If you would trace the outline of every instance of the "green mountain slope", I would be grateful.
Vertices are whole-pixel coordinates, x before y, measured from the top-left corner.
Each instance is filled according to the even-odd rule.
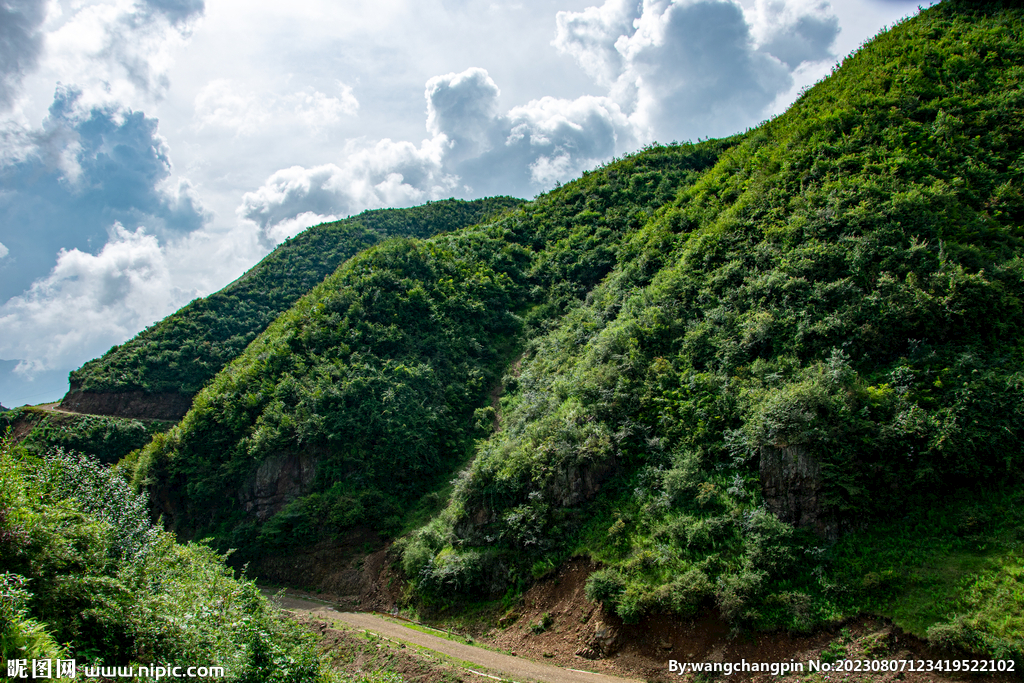
[[[247,552],[293,546],[346,532],[355,525],[371,524],[384,534],[399,531],[410,505],[420,496],[444,483],[469,454],[474,439],[490,431],[495,416],[488,397],[524,338],[576,305],[616,264],[620,240],[636,231],[653,210],[712,165],[728,141],[647,150],[593,173],[487,225],[425,240],[389,240],[354,257],[280,317],[196,397],[193,407],[179,426],[154,440],[140,455],[137,480],[155,482],[155,500],[172,501],[160,511],[180,532],[210,534]]]
[[[412,599],[431,606],[513,592],[573,553],[588,554],[605,566],[588,581],[588,596],[629,622],[659,611],[683,615],[713,607],[735,625],[804,631],[867,611],[885,614],[932,640],[1001,656],[1024,657],[1021,604],[1024,407],[1021,318],[1024,289],[1024,147],[1024,10],[942,3],[876,38],[806,94],[785,114],[737,138],[646,150],[591,173],[485,225],[423,240],[387,240],[346,263],[278,319],[199,394],[184,420],[132,459],[137,483],[149,485],[166,519],[183,534],[206,534],[254,559],[372,526],[385,536],[397,534],[433,501],[450,498],[442,512],[399,544]]]
[[[214,294],[193,301],[180,310],[70,374],[71,392],[65,400],[66,406],[83,412],[116,413],[126,410],[119,401],[82,398],[82,394],[120,394],[131,392],[180,394],[186,399],[175,404],[187,408],[188,400],[228,362],[235,357],[279,315],[353,254],[391,236],[426,237],[481,222],[521,203],[518,199],[498,197],[473,201],[443,200],[412,208],[372,210],[344,220],[312,227],[285,242],[240,278]],[[134,412],[145,411],[144,401]]]
[[[687,614],[714,605],[734,623],[803,630],[870,610],[897,616],[914,631],[992,654],[1022,656],[1019,577],[1024,423],[1021,316],[1024,297],[1024,143],[1024,11],[998,9],[975,14],[942,4],[876,38],[780,117],[751,132],[628,243],[609,277],[547,334],[530,341],[518,377],[507,380],[500,431],[480,445],[444,513],[408,541],[403,561],[420,594],[441,601],[455,594],[500,595],[509,572],[528,579],[571,553],[587,553],[607,565],[588,582],[588,594],[629,622],[654,611]]]

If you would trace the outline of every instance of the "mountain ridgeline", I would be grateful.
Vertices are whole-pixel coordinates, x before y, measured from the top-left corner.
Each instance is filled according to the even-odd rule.
[[[188,409],[192,396],[276,318],[351,256],[383,239],[398,236],[422,238],[472,225],[522,202],[505,196],[471,201],[451,200],[438,201],[414,208],[370,210],[347,219],[315,226],[286,241],[248,272],[218,292],[196,300],[126,342],[70,374],[71,390],[61,403],[63,408],[85,413],[178,420]]]
[[[1024,11],[995,4],[942,3],[876,37],[805,94],[784,114],[734,138],[645,148],[515,208],[443,234],[369,240],[359,227],[360,250],[259,332],[253,327],[197,365],[203,372],[132,374],[118,388],[198,393],[183,420],[122,463],[151,494],[160,515],[183,537],[209,536],[254,564],[372,528],[382,538],[401,537],[394,547],[409,585],[408,599],[428,608],[513,594],[572,555],[587,555],[603,565],[587,582],[587,596],[629,624],[655,612],[687,616],[712,608],[736,626],[807,631],[867,612],[881,614],[935,642],[1002,657],[1024,658],[1020,539],[1024,533],[1024,339],[1020,323],[1024,309]],[[190,328],[160,324],[122,348],[138,369],[195,355]],[[109,390],[119,349],[75,375],[82,390]]]

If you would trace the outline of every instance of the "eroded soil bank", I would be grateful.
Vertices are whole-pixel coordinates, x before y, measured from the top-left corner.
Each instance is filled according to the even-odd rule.
[[[811,682],[838,681],[907,681],[911,683],[951,683],[955,681],[981,681],[1003,683],[1022,680],[1013,674],[967,674],[915,672],[812,672],[809,661],[864,660],[944,660],[962,656],[937,650],[881,619],[861,619],[835,629],[804,636],[781,633],[736,633],[715,614],[689,620],[654,615],[635,625],[626,625],[585,598],[585,579],[596,567],[587,559],[575,558],[532,587],[512,609],[503,613],[489,608],[468,616],[434,615],[431,625],[498,652],[563,667],[661,683],[709,680],[706,674],[687,671],[680,675],[669,670],[669,660],[705,665],[709,663],[801,663],[805,669],[791,674],[785,680]],[[399,597],[400,585],[382,550],[363,557],[359,595],[350,594],[338,609],[357,609],[390,613]],[[326,636],[331,629],[328,613],[316,614],[314,610],[297,611],[310,627],[325,636],[328,651],[339,635]],[[715,674],[720,680],[764,682],[780,680],[770,673],[740,672],[727,677]],[[288,591],[288,596],[324,599],[328,606],[338,604],[333,595]],[[427,677],[407,679],[431,681],[440,679]]]

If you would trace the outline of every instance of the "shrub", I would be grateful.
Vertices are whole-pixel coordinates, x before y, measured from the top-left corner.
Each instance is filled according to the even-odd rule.
[[[547,612],[544,612],[536,623],[531,624],[530,628],[534,634],[539,634],[549,629],[553,625],[554,620],[551,614]]]
[[[618,569],[609,567],[595,571],[587,578],[585,585],[585,595],[589,600],[609,605],[615,605],[626,586],[626,581]]]

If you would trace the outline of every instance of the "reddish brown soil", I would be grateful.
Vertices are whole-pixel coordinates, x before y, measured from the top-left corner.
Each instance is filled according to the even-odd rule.
[[[840,629],[803,636],[780,633],[736,635],[716,613],[687,621],[658,614],[633,625],[623,625],[618,616],[608,614],[586,599],[584,592],[585,578],[597,567],[588,560],[573,559],[529,590],[516,608],[501,616],[498,625],[476,637],[489,646],[566,667],[662,682],[701,680],[689,672],[681,676],[668,672],[668,661],[691,662],[802,662],[806,668],[808,660],[820,660],[822,651],[835,642],[845,650],[847,659],[949,659],[957,656],[932,649],[925,643],[881,620],[864,619],[845,625],[848,635]],[[788,680],[813,681],[906,681],[914,683],[978,680],[1001,683],[1019,679],[1003,674],[972,675],[913,673],[893,673],[844,674],[804,673]],[[588,659],[581,654],[594,656],[593,634],[601,621],[618,633],[617,642],[607,657]],[[778,680],[768,674],[734,673],[728,681],[765,681]],[[546,613],[552,615],[551,627],[537,634],[531,625],[538,624]]]
[[[22,412],[20,416],[11,422],[11,432],[10,436],[15,444],[20,443],[36,426],[43,418],[43,415],[35,410],[29,409]]]

